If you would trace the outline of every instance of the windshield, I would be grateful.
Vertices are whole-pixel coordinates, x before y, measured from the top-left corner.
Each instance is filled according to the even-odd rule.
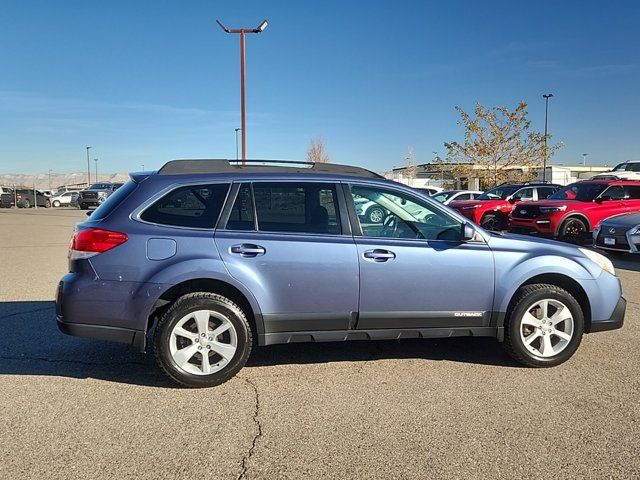
[[[508,186],[500,186],[493,189],[485,192],[476,199],[482,200],[495,199],[505,199],[517,190],[520,186],[512,186],[506,185]]]
[[[444,202],[448,199],[452,197],[456,192],[457,191],[443,191],[432,196],[434,199],[440,202]]]
[[[96,184],[92,184],[89,189],[92,190],[103,190],[110,189],[111,185],[112,184],[106,183],[94,183]]]
[[[563,188],[547,198],[551,200],[575,200],[587,202],[595,199],[608,185],[605,183],[574,183]]]
[[[624,163],[618,164],[618,165],[614,167],[612,171],[625,171],[627,166],[627,164],[625,161]]]

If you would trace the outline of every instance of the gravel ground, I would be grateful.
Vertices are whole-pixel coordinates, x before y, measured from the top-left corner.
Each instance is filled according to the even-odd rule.
[[[152,356],[139,354],[124,345],[64,336],[55,327],[53,297],[58,279],[66,272],[66,254],[73,224],[84,218],[84,211],[42,210],[0,210],[0,322],[0,479],[150,478],[514,478],[639,478],[640,398],[639,323],[640,301],[640,257],[615,260],[629,304],[624,329],[585,336],[578,352],[569,362],[557,368],[540,370],[520,368],[505,355],[498,343],[490,339],[459,339],[281,345],[257,349],[240,375],[220,387],[203,390],[175,389],[156,368]]]

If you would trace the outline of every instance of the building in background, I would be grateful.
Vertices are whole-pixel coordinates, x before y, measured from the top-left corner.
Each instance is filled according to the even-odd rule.
[[[486,190],[494,185],[483,185],[480,179],[481,175],[473,176],[473,170],[483,169],[481,165],[471,165],[471,173],[464,176],[458,176],[455,171],[455,164],[444,164],[426,163],[414,166],[415,175],[413,178],[406,174],[406,167],[397,167],[383,175],[387,178],[417,188],[429,186],[435,186],[448,189]],[[572,165],[554,164],[547,165],[545,177],[548,182],[564,185],[580,180],[588,179],[599,173],[610,171],[612,167],[608,166]],[[536,169],[532,172],[530,167],[524,166],[512,166],[507,170],[514,181],[527,177],[532,181],[542,181],[542,169]]]

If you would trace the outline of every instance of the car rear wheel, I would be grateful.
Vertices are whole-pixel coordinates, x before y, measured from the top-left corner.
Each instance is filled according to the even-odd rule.
[[[385,218],[385,213],[383,209],[379,207],[370,207],[366,213],[366,219],[368,223],[374,223],[378,224],[382,223]]]
[[[159,321],[154,336],[154,343],[156,358],[160,366],[173,381],[188,387],[209,387],[221,384],[233,377],[246,363],[252,348],[252,332],[244,312],[230,300],[223,296],[211,293],[199,292],[180,297],[164,314]]]
[[[589,232],[586,223],[582,219],[574,217],[575,218],[570,218],[564,221],[561,226],[559,239],[568,243],[577,244],[583,244]]]
[[[29,208],[31,207],[30,200],[26,199],[21,203],[23,203],[23,207],[25,208]]]
[[[487,213],[482,217],[481,222],[481,226],[486,229],[492,231],[501,231],[507,229],[507,223],[504,215],[497,213]]]
[[[584,328],[584,318],[582,310],[576,299],[568,292],[554,285],[544,284],[536,284],[521,287],[506,318],[504,348],[513,358],[525,365],[535,367],[549,367],[558,365],[569,359],[575,352],[580,344]]]
[[[47,199],[45,202],[44,206],[45,208],[49,208],[51,207],[51,203],[50,200]]]

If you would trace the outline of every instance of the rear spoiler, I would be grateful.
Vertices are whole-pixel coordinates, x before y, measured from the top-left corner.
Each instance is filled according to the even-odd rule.
[[[152,175],[153,175],[157,172],[154,171],[147,171],[143,172],[134,172],[130,173],[130,177],[133,182],[137,184],[141,183],[145,180]]]

